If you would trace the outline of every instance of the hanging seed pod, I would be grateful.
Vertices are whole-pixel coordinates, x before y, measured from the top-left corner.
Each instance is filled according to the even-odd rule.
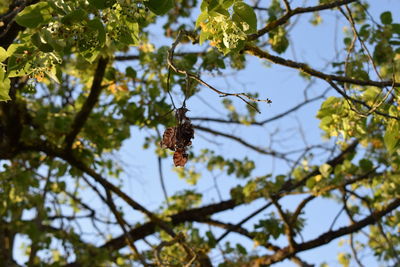
[[[175,167],[184,167],[188,159],[188,154],[183,150],[180,149],[176,151],[175,152],[173,156],[173,160]]]
[[[190,120],[186,115],[187,109],[183,107],[176,110],[175,114],[177,126],[173,127],[169,127],[164,131],[162,140],[160,144],[162,148],[167,148],[175,152],[173,156],[173,161],[175,166],[184,167],[188,159],[187,148],[189,146],[193,143],[191,141],[194,137],[194,130]]]
[[[194,138],[194,130],[192,124],[191,125],[190,121],[186,121],[181,125],[180,126],[180,137],[182,144],[183,147],[186,147],[191,145],[191,139]]]
[[[168,148],[174,151],[175,151],[176,139],[176,127],[170,127],[166,129],[163,135],[163,138],[161,142],[161,147],[164,148]]]

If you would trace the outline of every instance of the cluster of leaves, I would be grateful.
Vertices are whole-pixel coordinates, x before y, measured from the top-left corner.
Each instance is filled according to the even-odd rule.
[[[111,56],[115,50],[127,50],[129,46],[139,45],[139,27],[143,27],[153,20],[147,9],[164,11],[170,6],[160,7],[152,1],[148,2],[114,1],[68,1],[59,0],[55,1],[43,1],[26,7],[15,19],[18,24],[27,28],[17,44],[10,45],[7,50],[1,47],[0,54],[1,62],[8,62],[1,66],[2,100],[8,100],[7,95],[10,82],[9,78],[28,75],[40,82],[46,76],[59,83],[61,79],[61,70],[60,65],[65,57],[73,54],[91,63],[97,58],[100,53]]]
[[[256,15],[253,9],[245,3],[241,1],[228,0],[222,1],[213,0],[209,1],[203,1],[201,5],[201,13],[196,22],[196,27],[201,27],[201,32],[199,38],[200,45],[206,40],[210,40],[210,44],[218,48],[218,50],[226,54],[232,51],[240,51],[244,46],[248,34],[255,33],[257,26],[257,20]],[[228,11],[232,6],[232,14]]]

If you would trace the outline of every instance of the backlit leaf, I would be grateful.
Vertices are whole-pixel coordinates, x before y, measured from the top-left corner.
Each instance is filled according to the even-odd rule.
[[[16,22],[20,25],[29,28],[35,28],[42,24],[44,24],[51,19],[51,9],[47,2],[39,2],[39,3],[26,7],[22,12],[18,14],[16,18]]]

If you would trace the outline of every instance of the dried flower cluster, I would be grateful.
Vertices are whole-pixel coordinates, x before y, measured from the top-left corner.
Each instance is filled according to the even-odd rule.
[[[184,167],[188,159],[188,154],[186,153],[187,147],[192,144],[191,139],[194,138],[194,132],[193,127],[190,120],[186,115],[187,109],[183,107],[176,110],[175,117],[176,115],[177,125],[174,127],[170,127],[165,130],[161,143],[161,147],[170,149],[173,151],[175,151],[173,157],[174,164],[177,168],[179,166]]]

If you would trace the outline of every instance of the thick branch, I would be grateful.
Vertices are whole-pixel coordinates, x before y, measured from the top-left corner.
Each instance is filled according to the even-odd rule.
[[[162,229],[167,232],[170,236],[175,237],[176,235],[172,229],[163,221],[150,211],[130,197],[119,188],[104,178],[98,173],[89,167],[68,151],[66,152],[53,147],[46,143],[42,142],[31,146],[26,145],[21,148],[21,150],[27,150],[40,151],[46,153],[47,155],[57,157],[62,159],[69,163],[72,166],[76,168],[90,176],[97,182],[101,184],[106,190],[109,190],[118,196],[134,209],[141,212],[146,215],[149,219]]]
[[[213,214],[223,211],[227,210],[232,209],[241,204],[236,202],[233,200],[229,200],[214,204],[198,208],[183,211],[171,216],[170,217],[170,224],[174,226],[178,225],[184,222],[190,222],[199,221]],[[156,227],[157,225],[153,222],[148,222],[131,230],[129,233],[132,237],[134,241],[139,240],[156,232]],[[104,248],[108,248],[112,250],[117,250],[122,248],[126,245],[124,241],[124,236],[122,235],[113,239],[112,239],[100,247]]]
[[[295,249],[293,249],[287,246],[279,251],[273,255],[263,257],[257,259],[253,261],[251,266],[256,267],[264,265],[269,265],[274,263],[279,262],[296,254],[300,252],[322,246],[339,237],[354,233],[369,225],[376,223],[379,219],[396,209],[400,206],[400,198],[396,198],[396,199],[384,208],[378,211],[373,212],[362,220],[353,223],[347,226],[338,229],[333,231],[329,231],[312,240],[302,243],[298,244]]]
[[[45,153],[50,156],[58,157],[66,161],[73,166],[94,178],[98,182],[113,192],[121,198],[134,209],[141,211],[151,219],[151,222],[146,223],[131,230],[129,233],[134,241],[141,239],[156,232],[158,226],[167,231],[171,231],[169,227],[162,221],[158,220],[158,218],[149,211],[128,196],[117,187],[110,183],[99,174],[92,170],[69,153],[62,152],[52,147],[45,143],[38,143],[31,146],[25,145],[20,148],[20,152],[25,151],[40,151]],[[242,203],[232,199],[200,208],[183,211],[177,214],[170,216],[170,225],[175,226],[185,222],[189,222],[198,221],[219,212],[234,208],[244,203]],[[101,248],[108,248],[114,250],[120,249],[126,245],[125,240],[125,234],[106,242]],[[284,192],[289,191],[303,184],[308,178],[318,174],[318,170],[304,177],[299,183],[293,184],[284,184],[279,192],[275,196],[280,196],[284,194]],[[338,156],[328,162],[332,167],[340,163],[344,159],[345,155],[351,151],[357,146],[357,142],[354,142]],[[242,225],[245,221],[243,221],[236,225],[219,238],[220,240],[238,226]],[[262,210],[270,205],[269,202]]]
[[[252,240],[255,238],[255,234],[250,232],[246,229],[233,224],[221,222],[221,221],[210,219],[202,219],[197,222],[199,222],[209,224],[209,225],[219,227],[223,229],[232,229],[232,232],[235,232],[244,236]],[[298,257],[294,256],[290,258],[293,262],[302,267],[312,267],[315,265],[311,265],[306,262],[305,262]],[[261,245],[268,249],[274,251],[279,251],[281,248],[273,244],[269,243],[266,243]]]
[[[102,88],[101,85],[105,71],[108,62],[108,58],[100,58],[97,65],[89,95],[81,109],[77,114],[72,123],[71,127],[71,131],[66,135],[65,140],[65,148],[70,149],[74,140],[78,134],[85,124],[92,110],[98,101]]]

